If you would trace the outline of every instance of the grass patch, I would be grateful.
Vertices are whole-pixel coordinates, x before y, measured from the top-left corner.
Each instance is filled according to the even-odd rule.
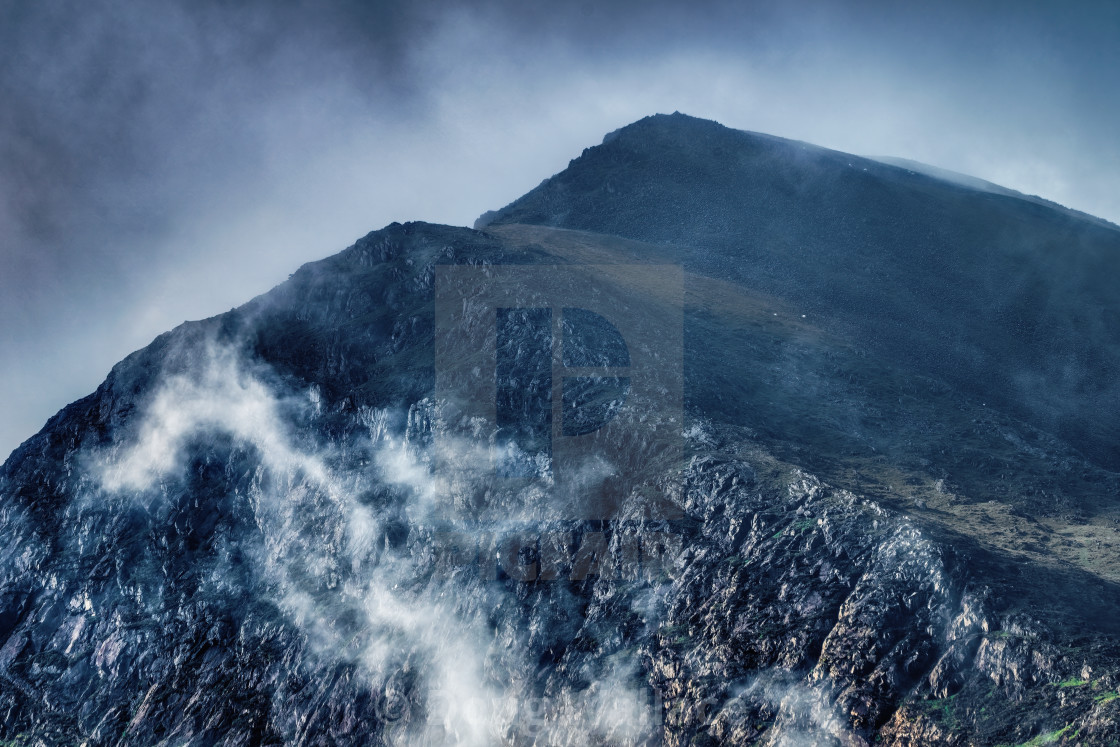
[[[1016,747],[1040,747],[1043,745],[1052,744],[1060,740],[1074,725],[1068,723],[1066,726],[1058,730],[1040,734],[1026,742],[1020,744]],[[1070,736],[1075,738],[1079,731]]]
[[[1089,684],[1088,680],[1077,678],[1070,678],[1057,683],[1058,688],[1064,688],[1081,687]]]
[[[926,701],[922,703],[922,707],[925,712],[936,720],[950,730],[955,730],[958,725],[959,721],[954,709],[954,700],[958,696],[954,695],[947,698]]]

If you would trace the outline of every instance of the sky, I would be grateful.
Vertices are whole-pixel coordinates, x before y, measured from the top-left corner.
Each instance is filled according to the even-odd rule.
[[[724,2],[483,0],[470,4],[430,0],[397,3],[295,0],[0,0],[0,392],[0,460],[60,408],[94,390],[116,361],[183,321],[219,314],[275,286],[303,263],[329,256],[392,221],[422,220],[463,226],[519,197],[614,129],[653,113],[676,111],[858,154],[900,156],[973,175],[1120,223],[1120,3],[943,2]]]

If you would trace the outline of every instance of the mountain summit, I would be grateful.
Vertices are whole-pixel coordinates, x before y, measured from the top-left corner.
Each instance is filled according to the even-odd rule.
[[[96,392],[63,409],[0,466],[0,739],[6,744],[169,745],[507,744],[692,745],[1111,744],[1120,738],[1120,482],[1118,229],[1061,208],[900,167],[679,115],[650,117],[614,132],[530,193],[467,228],[395,222],[227,314],[179,326],[117,364]]]
[[[1120,297],[1111,278],[1120,277],[1120,228],[1026,199],[971,188],[898,167],[789,140],[729,129],[716,123],[676,114],[652,116],[615,132],[531,192],[479,222],[486,225],[522,223],[588,231],[679,247],[676,258],[687,267],[787,301],[831,329],[861,341],[882,358],[934,374],[1063,437],[1110,470],[1120,467],[1120,317]]]

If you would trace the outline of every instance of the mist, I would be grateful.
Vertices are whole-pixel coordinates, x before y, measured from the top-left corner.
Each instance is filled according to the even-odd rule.
[[[93,390],[114,362],[182,321],[218,314],[272,287],[303,263],[337,252],[365,233],[393,221],[418,220],[463,225],[523,194],[613,129],[652,113],[677,111],[855,153],[906,157],[976,176],[1120,222],[1120,147],[1113,134],[1120,103],[1113,71],[1120,69],[1120,11],[1086,4],[1058,11],[998,3],[917,9],[865,2],[840,8],[819,2],[677,5],[666,3],[537,4],[495,0],[469,9],[448,3],[185,3],[177,1],[43,4],[11,0],[3,3],[0,48],[0,382],[8,396],[0,429],[0,453],[7,454],[65,404]]]
[[[190,354],[195,362],[183,373],[162,372],[130,432],[79,458],[89,493],[68,510],[75,525],[90,526],[111,506],[125,502],[156,512],[192,468],[191,443],[228,443],[232,453],[225,469],[231,475],[249,464],[233,494],[249,503],[255,531],[238,541],[238,550],[250,558],[259,587],[308,647],[307,667],[353,665],[367,690],[381,693],[387,744],[458,744],[483,747],[520,735],[538,744],[565,745],[596,736],[616,745],[643,744],[657,724],[650,695],[635,684],[640,677],[636,654],[604,644],[603,654],[579,670],[588,686],[563,686],[546,696],[534,691],[542,638],[555,633],[546,616],[574,617],[579,601],[562,587],[533,592],[549,601],[527,615],[519,610],[518,589],[496,585],[473,563],[447,553],[440,532],[432,532],[435,504],[453,502],[457,484],[475,480],[488,455],[474,443],[441,439],[435,444],[393,425],[428,419],[364,407],[354,417],[355,432],[341,443],[311,435],[322,413],[315,388],[303,391],[286,388],[266,365],[245,362],[234,347],[208,340]],[[219,550],[219,561],[207,569],[201,591],[217,593],[235,584],[237,576]],[[462,536],[479,533],[470,512],[439,512],[440,525]],[[389,541],[397,514],[407,516],[407,543]],[[411,415],[435,405],[426,400],[412,407]],[[159,593],[145,587],[136,598],[150,599]],[[436,461],[451,468],[436,475],[431,466]]]

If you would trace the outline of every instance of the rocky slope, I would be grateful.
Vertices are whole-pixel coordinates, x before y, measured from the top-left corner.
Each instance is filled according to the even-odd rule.
[[[389,225],[229,314],[180,326],[118,364],[97,392],[65,408],[0,468],[0,738],[7,744],[773,744],[1109,744],[1120,739],[1120,606],[1112,508],[1119,484],[1103,445],[1087,456],[1068,442],[1105,444],[1107,409],[1079,430],[1071,425],[1083,402],[1044,418],[1026,401],[996,408],[983,385],[965,386],[923,356],[888,356],[901,342],[859,337],[860,323],[844,299],[789,295],[797,276],[753,275],[713,239],[684,247],[655,236],[615,235],[515,223],[511,209],[483,231],[419,224]],[[586,469],[571,495],[615,498],[610,517],[572,511],[559,477],[544,470],[501,481],[487,467],[496,452],[525,436],[464,414],[464,403],[440,397],[443,355],[474,362],[469,334],[441,342],[437,287],[449,268],[498,277],[511,266],[593,288],[615,313],[682,326],[683,422],[670,414],[646,430],[640,471]],[[511,322],[498,358],[514,393],[534,390],[541,346],[552,331],[525,318]],[[636,379],[627,395],[574,392],[635,432],[658,414]],[[611,365],[602,329],[581,334],[558,319],[565,363],[586,373]],[[991,328],[966,329],[994,354],[1010,345],[1024,367],[1036,342],[1008,342]],[[661,141],[636,137],[645,123],[613,138],[593,160],[621,141],[672,156]],[[546,290],[515,286],[507,297],[518,308],[539,308]],[[609,187],[631,189],[648,175],[630,163]],[[671,265],[684,263],[683,306],[675,306]],[[515,397],[497,408],[530,416],[534,400]],[[1067,223],[1089,245],[1107,228]],[[472,325],[484,316],[468,292],[460,307]],[[958,335],[957,317],[941,315],[924,322]],[[1085,308],[1104,320],[1116,298],[1094,288],[1105,305]],[[1093,381],[1098,406],[1112,401],[1106,383]],[[787,179],[805,164],[777,159]],[[1075,303],[1052,288],[1055,310]],[[969,193],[954,190],[952,205],[971,205]]]

